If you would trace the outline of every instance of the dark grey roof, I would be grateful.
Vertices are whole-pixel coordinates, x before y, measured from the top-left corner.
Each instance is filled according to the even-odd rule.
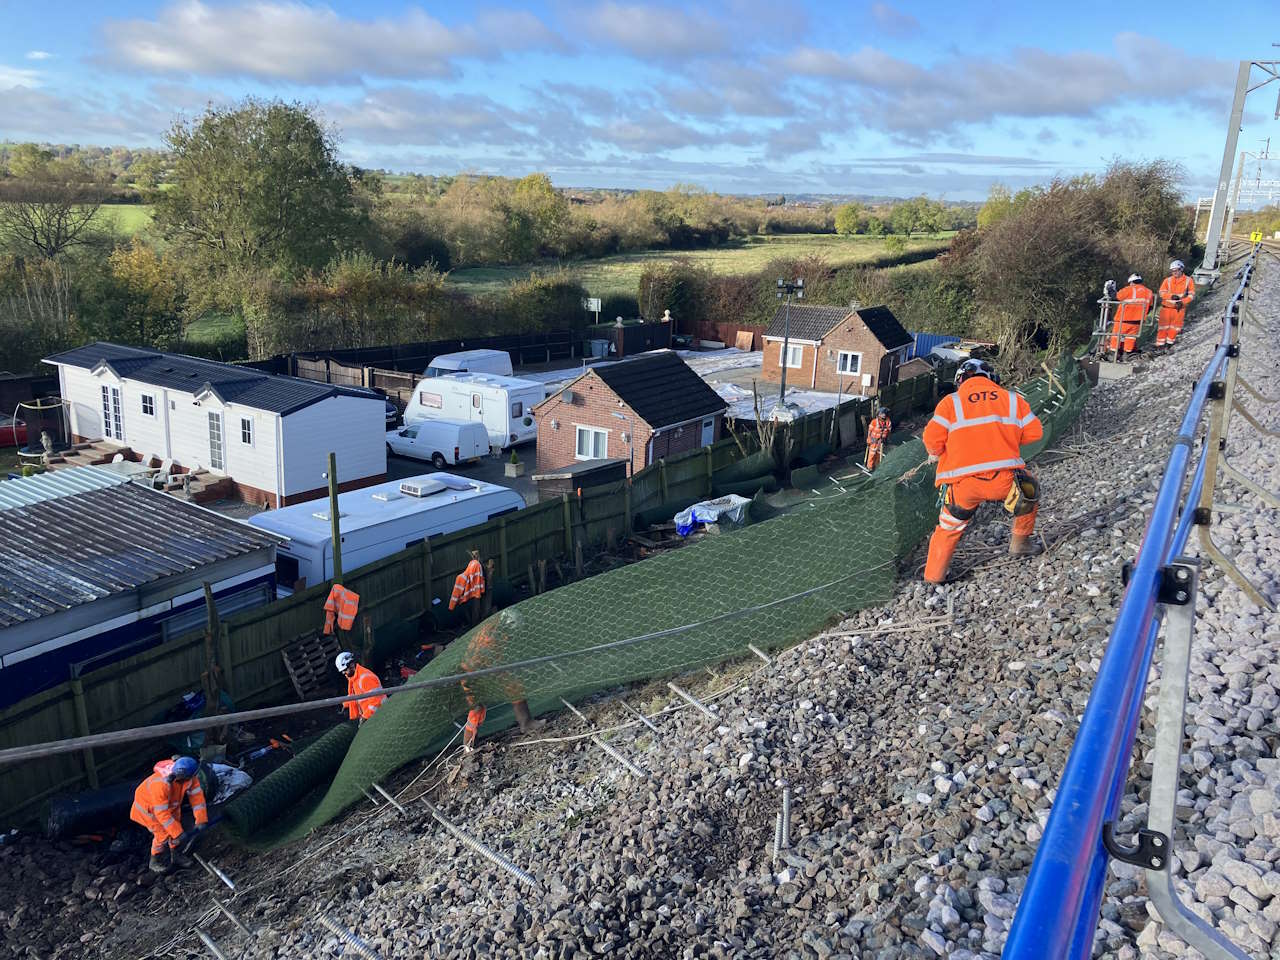
[[[132,483],[58,497],[4,511],[0,531],[0,629],[39,618],[174,576],[197,582],[202,566],[260,550],[279,542],[272,534]]]
[[[818,342],[852,311],[846,307],[792,303],[790,307],[789,337]],[[787,327],[786,322],[787,304],[778,307],[764,336],[782,338]]]
[[[592,368],[593,372],[648,424],[655,428],[666,426],[721,412],[727,408],[727,403],[673,351],[661,351],[620,362]]]
[[[913,343],[911,335],[904,329],[886,306],[865,307],[854,310],[845,307],[807,304],[792,304],[790,308],[790,338],[820,342],[838,325],[852,314],[856,314],[886,350],[892,350]],[[764,336],[782,339],[786,322],[786,305],[778,307]]]
[[[252,368],[187,356],[101,342],[95,342],[46,358],[44,363],[63,364],[93,370],[103,363],[118,376],[166,388],[197,394],[207,389],[225,403],[232,403],[285,415],[330,397],[345,396],[380,399],[373,391],[321,383],[299,378],[269,374]]]

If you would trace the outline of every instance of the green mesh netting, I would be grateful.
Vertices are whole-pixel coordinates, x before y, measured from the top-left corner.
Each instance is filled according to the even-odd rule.
[[[231,804],[226,814],[255,845],[271,846],[297,839],[363,798],[362,788],[449,742],[467,709],[467,693],[488,706],[526,698],[535,711],[560,708],[559,697],[571,700],[608,687],[666,675],[746,654],[748,644],[772,649],[799,642],[855,609],[885,603],[893,594],[897,560],[909,553],[933,528],[937,514],[932,469],[921,469],[899,483],[926,456],[918,439],[889,450],[874,477],[854,476],[766,521],[535,596],[497,613],[456,641],[410,682],[424,690],[392,696],[355,737],[327,788],[308,803],[296,803],[306,788],[287,791],[290,802],[281,805],[282,784],[252,788]],[[1022,391],[1045,425],[1045,439],[1023,452],[1035,455],[1068,428],[1087,398],[1089,386],[1074,358],[1067,356],[1052,374],[1026,383]],[[510,710],[490,710],[486,732],[510,724]],[[267,779],[288,779],[291,763]],[[454,676],[468,672],[465,689]],[[315,776],[308,765],[299,778]]]

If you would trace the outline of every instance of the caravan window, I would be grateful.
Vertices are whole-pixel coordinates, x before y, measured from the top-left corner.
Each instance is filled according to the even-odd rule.
[[[481,395],[474,393],[471,396],[471,404],[473,408],[479,409],[481,406]]]
[[[290,588],[299,580],[300,576],[299,560],[278,551],[276,565],[276,579],[278,584]]]
[[[513,402],[511,405],[511,418],[519,418],[523,416],[523,406],[522,402]]]

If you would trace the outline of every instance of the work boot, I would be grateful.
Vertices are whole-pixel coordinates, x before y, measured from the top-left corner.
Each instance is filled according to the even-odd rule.
[[[527,702],[522,700],[512,702],[513,712],[516,720],[522,733],[528,734],[543,729],[546,725],[546,719],[533,720]]]
[[[150,858],[148,869],[152,872],[163,875],[168,873],[170,868],[169,864],[161,858],[160,854],[153,853]]]
[[[1044,553],[1043,543],[1033,535],[1028,536],[1013,534],[1010,540],[1009,551],[1010,555],[1028,557],[1034,556]]]
[[[193,862],[191,858],[184,854],[176,847],[170,847],[170,869],[184,869],[192,866]]]

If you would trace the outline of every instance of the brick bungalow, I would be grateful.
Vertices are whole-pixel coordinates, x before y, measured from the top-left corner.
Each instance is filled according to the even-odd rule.
[[[627,459],[635,472],[665,457],[711,444],[722,436],[725,401],[674,352],[661,351],[624,361],[592,367],[534,408],[538,428],[536,473],[560,469],[577,461],[613,458]]]
[[[882,386],[897,382],[899,368],[912,344],[912,338],[886,306],[854,308],[804,304],[791,304],[787,366],[787,386],[826,392],[871,396],[877,395]],[[781,375],[780,360],[783,346],[786,305],[779,307],[764,335],[763,379],[780,383]]]

